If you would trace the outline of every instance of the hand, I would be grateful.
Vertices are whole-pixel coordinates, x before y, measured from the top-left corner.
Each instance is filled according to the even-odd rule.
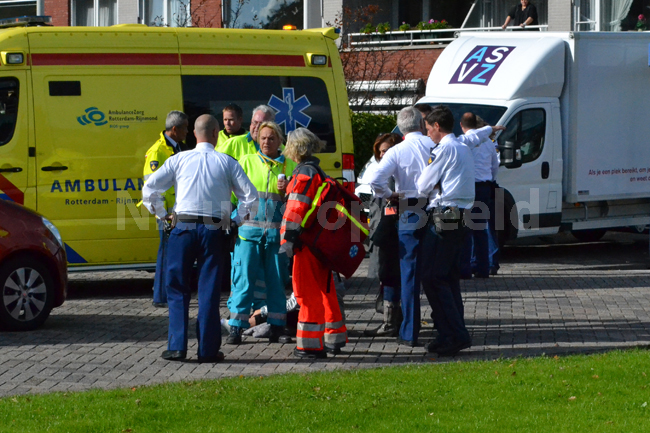
[[[524,23],[520,24],[521,29],[522,28],[525,28],[526,24]]]
[[[404,193],[393,192],[389,198],[387,199],[390,203],[394,204],[398,204],[400,199],[404,197]]]
[[[293,243],[291,242],[286,242],[282,245],[281,245],[278,251],[278,255],[279,254],[285,253],[290,259],[294,254],[293,249]]]
[[[288,184],[288,182],[285,177],[285,179],[279,179],[277,183],[277,187],[279,191],[283,192],[285,191]]]
[[[172,214],[168,214],[164,217],[164,221],[171,222],[173,218]]]
[[[495,125],[497,126],[492,126],[493,133],[499,131],[507,130],[506,129],[506,127],[502,125]]]
[[[507,26],[507,24],[503,24],[505,25],[502,25],[502,29],[505,30]]]

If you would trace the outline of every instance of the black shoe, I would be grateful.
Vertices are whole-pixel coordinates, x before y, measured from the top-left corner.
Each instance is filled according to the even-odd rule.
[[[453,356],[462,350],[471,347],[471,339],[467,340],[455,341],[454,342],[447,344],[441,346],[436,349],[437,354],[442,357]]]
[[[229,335],[226,340],[226,343],[232,345],[238,345],[242,343],[242,328],[234,326],[231,326]]]
[[[296,348],[294,350],[294,356],[303,359],[322,359],[327,358],[327,354],[325,350],[303,350]]]
[[[473,278],[472,275],[473,274],[461,274],[460,277],[461,280],[471,280]]]
[[[213,356],[205,357],[198,356],[198,363],[218,363],[223,361],[225,357],[223,353],[219,351],[217,355]]]
[[[498,268],[494,267],[492,268],[490,268],[490,272],[489,272],[491,276],[496,276],[498,273]]]
[[[168,308],[168,304],[167,303],[157,302],[152,302],[152,305],[156,308]]]
[[[293,343],[293,342],[292,338],[288,335],[282,335],[278,338],[278,342],[281,344],[289,344]]]
[[[489,273],[487,274],[477,274],[479,273],[475,274],[474,275],[475,278],[484,279],[488,279],[489,277]]]
[[[445,344],[446,343],[435,340],[433,340],[428,343],[425,344],[425,349],[430,353],[437,353],[438,349],[439,349],[445,345]]]
[[[415,341],[404,340],[399,337],[398,336],[397,341],[398,345],[401,345],[411,347],[417,347],[419,342]]]
[[[269,342],[272,343],[278,343],[281,336],[283,336],[284,332],[284,328],[283,326],[275,325],[271,325],[271,334],[269,337]]]
[[[336,355],[341,353],[341,348],[339,347],[335,347],[325,346],[325,351],[330,354],[335,355]]]
[[[187,354],[186,351],[181,351],[165,350],[162,354],[162,358],[166,360],[173,361],[180,361],[185,359]]]

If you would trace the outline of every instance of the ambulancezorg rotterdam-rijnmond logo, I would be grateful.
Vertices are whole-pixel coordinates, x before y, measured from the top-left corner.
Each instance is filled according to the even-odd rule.
[[[108,124],[110,128],[121,129],[128,129],[131,124],[154,122],[158,122],[158,115],[146,115],[145,111],[136,109],[132,110],[108,110],[108,114],[96,107],[90,107],[85,110],[85,115],[77,117],[77,121],[84,126],[92,124],[96,126],[100,126]]]
[[[105,119],[106,117],[104,113],[95,107],[90,107],[85,110],[85,115],[77,117],[78,122],[82,125],[87,125],[91,123],[95,123],[95,126],[99,126],[109,123]]]

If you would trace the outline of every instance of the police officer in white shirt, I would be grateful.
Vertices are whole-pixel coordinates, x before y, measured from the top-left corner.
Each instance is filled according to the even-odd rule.
[[[400,111],[397,117],[397,124],[404,137],[402,142],[388,150],[370,177],[369,182],[376,197],[400,201],[399,211],[401,215],[398,228],[401,281],[401,301],[403,317],[398,339],[398,343],[413,347],[417,345],[420,326],[420,268],[419,261],[420,239],[426,225],[426,196],[418,194],[416,183],[422,171],[426,166],[433,143],[428,137],[422,134],[424,121],[419,111],[413,107],[406,107]],[[395,179],[395,193],[388,187],[391,176]]]
[[[159,194],[174,186],[176,193],[175,213],[177,221],[169,239],[165,278],[167,285],[169,312],[168,348],[161,356],[168,360],[184,360],[187,354],[188,316],[190,297],[190,274],[196,259],[198,267],[198,315],[197,320],[198,362],[221,362],[225,356],[219,351],[221,344],[221,332],[219,306],[224,257],[229,252],[224,230],[230,226],[230,199],[233,192],[239,200],[238,215],[232,220],[240,224],[242,218],[248,218],[251,207],[257,198],[257,191],[234,158],[213,150],[218,138],[218,122],[212,115],[203,115],[196,119],[194,133],[198,142],[195,149],[172,156],[148,179],[143,188],[143,204],[148,210],[161,218],[165,218],[165,209]]]
[[[464,135],[458,138],[469,146],[474,158],[475,180],[475,204],[471,211],[471,219],[470,232],[466,237],[461,258],[461,279],[471,279],[473,272],[477,278],[488,278],[490,271],[490,260],[488,222],[494,209],[492,200],[496,176],[499,168],[499,162],[495,146],[489,136],[492,132],[506,129],[502,126],[491,127],[487,126],[477,129],[478,125],[477,117],[474,113],[468,112],[461,116],[460,125]],[[478,143],[474,140],[470,142],[470,137],[479,137]],[[476,265],[474,270],[472,263],[474,256]]]
[[[470,148],[459,142],[452,132],[454,123],[453,114],[447,106],[437,106],[426,118],[427,134],[436,144],[431,153],[428,166],[424,169],[417,182],[418,193],[429,198],[430,219],[422,243],[422,262],[427,264],[422,269],[422,282],[425,293],[433,311],[433,316],[438,332],[438,340],[427,345],[427,351],[436,353],[440,356],[453,356],[461,350],[471,346],[471,339],[464,322],[464,311],[460,289],[460,255],[466,230],[463,220],[465,212],[472,207],[474,200],[474,161]]]

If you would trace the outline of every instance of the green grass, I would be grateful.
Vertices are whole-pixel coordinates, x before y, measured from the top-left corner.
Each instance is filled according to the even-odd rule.
[[[650,351],[637,349],[596,355],[419,365],[379,369],[224,379],[109,391],[21,396],[0,399],[0,432],[249,432],[500,432],[650,432]]]

